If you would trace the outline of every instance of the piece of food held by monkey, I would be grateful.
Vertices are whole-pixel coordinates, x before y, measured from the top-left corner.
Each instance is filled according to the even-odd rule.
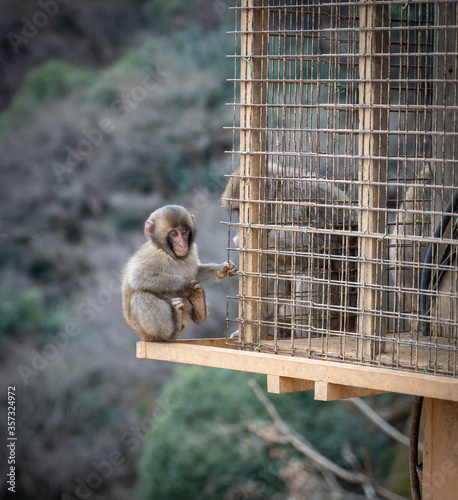
[[[153,212],[146,222],[144,231],[148,240],[129,260],[125,269],[122,288],[123,311],[126,322],[144,341],[174,341],[191,322],[200,323],[206,319],[207,313],[205,294],[202,283],[218,281],[226,276],[231,277],[237,273],[237,268],[231,261],[220,264],[200,264],[195,241],[195,218],[184,207],[176,205],[168,205]]]

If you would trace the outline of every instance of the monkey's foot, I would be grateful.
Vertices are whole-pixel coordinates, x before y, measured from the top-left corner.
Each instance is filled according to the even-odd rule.
[[[238,271],[237,267],[233,262],[229,261],[225,263],[221,266],[220,274],[219,272],[218,278],[222,278],[227,277],[225,276],[231,277],[235,276]]]
[[[204,321],[207,316],[207,311],[205,297],[205,293],[203,287],[197,283],[194,287],[193,291],[189,297],[189,299],[193,307],[193,320],[198,323]]]
[[[183,324],[183,313],[185,308],[184,303],[182,298],[173,298],[171,301],[172,306],[175,310],[178,316],[176,323],[176,331],[173,336],[170,340],[175,340],[178,335],[182,332],[185,327]]]

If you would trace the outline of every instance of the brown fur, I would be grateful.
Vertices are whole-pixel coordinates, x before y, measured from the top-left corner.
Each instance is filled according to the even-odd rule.
[[[127,263],[124,275],[122,290],[123,311],[126,322],[143,340],[156,341],[173,341],[193,321],[198,323],[206,320],[207,312],[204,291],[201,284],[207,282],[216,282],[227,276],[234,276],[237,270],[236,266],[230,262],[219,264],[200,264],[196,246],[194,242],[195,226],[194,219],[185,208],[175,205],[160,208],[151,214],[145,225],[145,233],[149,238]],[[186,227],[190,230],[188,253],[183,257],[177,257],[167,241],[168,234],[178,227]]]

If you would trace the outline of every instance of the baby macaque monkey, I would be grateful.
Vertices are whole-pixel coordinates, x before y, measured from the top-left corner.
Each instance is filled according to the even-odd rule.
[[[231,262],[216,264],[200,264],[194,239],[195,235],[195,218],[183,207],[176,205],[168,205],[153,212],[146,222],[144,231],[148,240],[128,261],[123,278],[122,293],[123,311],[126,322],[144,341],[174,341],[192,321],[199,323],[206,319],[207,311],[204,290],[201,283],[218,281],[226,276],[233,277],[237,272],[237,267]]]

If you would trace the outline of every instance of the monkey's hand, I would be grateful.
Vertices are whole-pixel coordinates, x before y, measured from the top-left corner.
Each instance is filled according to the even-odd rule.
[[[237,274],[238,270],[236,265],[230,261],[227,262],[221,265],[221,267],[220,271],[218,275],[218,278],[231,277],[235,276]]]
[[[234,276],[237,272],[237,268],[231,261],[221,264],[203,264],[199,265],[197,276],[197,281],[200,283],[214,282],[218,282],[222,278],[229,276]]]
[[[191,282],[194,283],[194,287],[193,291],[191,295],[196,297],[201,298],[203,295],[204,297],[204,291],[202,285],[195,281]]]
[[[196,285],[198,284],[198,282],[194,280],[190,280],[184,279],[184,282],[182,287],[180,291],[183,295],[184,297],[188,297],[193,293],[194,293]]]
[[[173,298],[171,302],[172,304],[172,305],[177,312],[181,314],[184,309],[184,306],[183,299],[178,297],[179,298]]]

